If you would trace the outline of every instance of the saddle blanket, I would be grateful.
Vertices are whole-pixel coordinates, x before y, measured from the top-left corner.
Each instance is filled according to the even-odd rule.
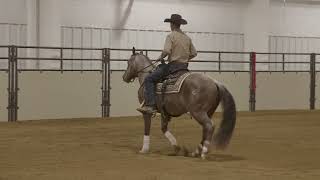
[[[177,78],[173,79],[168,79],[163,82],[159,83],[157,83],[156,88],[156,94],[162,94],[163,88],[166,90],[164,90],[164,94],[166,94],[179,93],[182,85],[184,81],[191,73],[189,72],[183,74]],[[166,87],[163,87],[164,86]]]

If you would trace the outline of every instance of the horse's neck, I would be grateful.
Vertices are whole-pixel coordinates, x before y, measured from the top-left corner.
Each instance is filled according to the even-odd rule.
[[[140,85],[142,85],[147,75],[149,75],[149,73],[140,73],[138,77]]]
[[[142,71],[144,72],[140,72],[138,75],[138,77],[140,85],[142,85],[145,79],[150,73],[149,73],[153,68],[152,64],[151,66],[150,65],[150,61],[146,59],[145,59],[143,64],[139,66],[139,69],[142,69],[148,66],[150,66],[150,67],[147,68]]]

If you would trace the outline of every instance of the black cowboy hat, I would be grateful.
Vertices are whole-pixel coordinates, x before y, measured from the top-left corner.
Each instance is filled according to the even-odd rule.
[[[165,22],[176,23],[183,25],[187,24],[187,21],[180,16],[182,15],[177,14],[173,14],[172,13],[171,18],[167,18],[163,21]]]

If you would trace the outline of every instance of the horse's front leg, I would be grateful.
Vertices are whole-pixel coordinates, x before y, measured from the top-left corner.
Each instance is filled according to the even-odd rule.
[[[167,138],[174,149],[175,154],[178,154],[181,148],[179,147],[176,139],[173,135],[168,129],[168,124],[171,118],[172,117],[167,116],[163,116],[161,119],[161,129],[166,138]]]
[[[150,144],[150,135],[151,121],[152,115],[150,114],[143,114],[144,122],[144,130],[143,145],[141,151],[140,149],[140,153],[147,153],[149,152]]]

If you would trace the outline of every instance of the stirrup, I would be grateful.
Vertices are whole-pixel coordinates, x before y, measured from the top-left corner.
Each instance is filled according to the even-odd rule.
[[[137,108],[138,111],[144,114],[153,114],[157,112],[157,110],[152,107],[148,106],[146,107],[141,107]]]

